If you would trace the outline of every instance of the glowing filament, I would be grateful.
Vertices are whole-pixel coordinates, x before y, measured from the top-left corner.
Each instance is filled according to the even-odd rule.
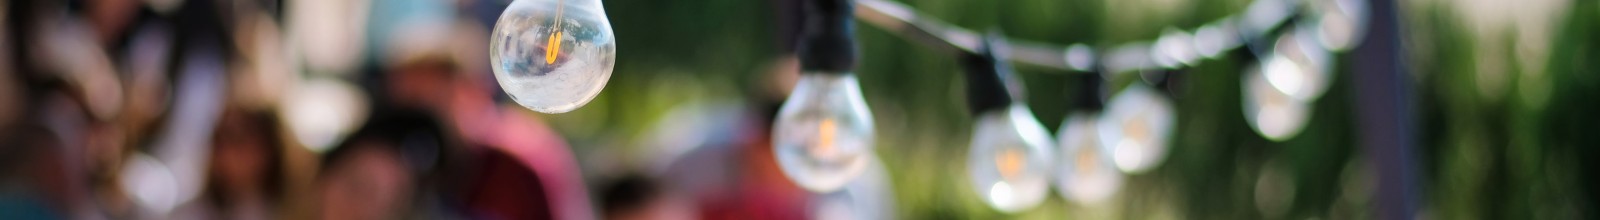
[[[1023,153],[1016,149],[1005,149],[996,156],[996,167],[1002,177],[1008,179],[1018,175],[1022,170],[1025,159]]]
[[[1094,146],[1083,146],[1079,148],[1082,149],[1079,154],[1077,154],[1076,162],[1078,171],[1078,173],[1088,173],[1092,172],[1096,169],[1098,165],[1096,156],[1097,152],[1095,151]]]
[[[547,39],[547,47],[545,59],[547,65],[555,62],[559,53],[563,31],[561,30],[562,24],[562,16],[564,9],[564,4],[565,0],[558,1],[558,6],[556,15],[552,22],[554,23],[551,29],[553,34]]]
[[[557,58],[562,36],[562,32],[558,31],[548,38],[547,45],[549,45],[546,52],[545,60],[547,64],[553,64]]]
[[[837,127],[833,119],[823,119],[818,126],[818,138],[811,150],[812,155],[830,155],[834,154],[834,142]]]
[[[1123,131],[1125,138],[1133,139],[1141,141],[1150,136],[1151,131],[1147,126],[1146,119],[1142,117],[1135,117],[1125,122],[1123,129]]]

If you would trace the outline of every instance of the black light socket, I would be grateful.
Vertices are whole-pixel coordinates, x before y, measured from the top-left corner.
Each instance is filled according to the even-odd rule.
[[[853,0],[808,0],[803,6],[804,15],[800,41],[797,46],[803,72],[809,72],[843,74],[854,71],[859,52],[853,36],[854,31],[853,14]]]
[[[1008,59],[1003,55],[1007,53],[1005,45],[998,34],[990,34],[976,53],[963,54],[962,61],[967,78],[968,103],[972,114],[980,114],[987,111],[996,110],[1005,108],[1014,102],[1023,100],[1020,84],[1015,77],[1014,71],[1009,64]]]

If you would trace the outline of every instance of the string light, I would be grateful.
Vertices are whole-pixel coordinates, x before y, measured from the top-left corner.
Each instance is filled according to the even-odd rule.
[[[855,76],[847,74],[831,74],[809,73],[802,75],[796,87],[780,111],[773,134],[775,151],[781,168],[788,177],[802,187],[815,192],[831,192],[843,186],[861,173],[873,154],[871,150],[874,139],[874,126],[872,117],[862,96]]]
[[[1021,211],[1036,206],[1047,195],[1050,166],[1054,165],[1053,142],[1042,126],[1025,105],[1016,104],[1004,109],[980,114],[974,128],[968,161],[969,173],[976,191],[981,193],[988,204],[1000,211],[1009,212]]]
[[[496,23],[494,30],[491,35],[490,59],[496,79],[503,90],[517,103],[532,110],[547,113],[563,113],[577,109],[596,97],[608,81],[614,67],[616,46],[611,27],[599,0],[518,0],[511,3]]]
[[[773,130],[773,148],[781,169],[787,177],[801,187],[813,192],[826,193],[838,190],[862,174],[868,163],[874,159],[872,148],[875,138],[873,118],[861,93],[859,83],[854,74],[856,50],[854,42],[850,0],[817,0],[808,2],[807,26],[812,28],[805,31],[800,50],[802,74],[794,89],[781,108]]]
[[[1075,109],[1071,111],[1058,132],[1059,144],[1059,158],[1055,173],[1055,185],[1059,194],[1070,202],[1086,205],[1100,204],[1113,195],[1121,188],[1123,177],[1115,165],[1112,150],[1101,143],[1097,126],[1100,119],[1103,106],[1101,94],[1101,86],[1103,79],[1097,75],[1085,75],[1077,88],[1079,103],[1074,105]]]
[[[1111,149],[1116,167],[1125,173],[1133,174],[1142,173],[1161,164],[1167,155],[1169,140],[1174,126],[1175,114],[1171,103],[1156,90],[1140,83],[1134,83],[1112,98],[1103,118],[1098,125],[1101,144],[1107,149]]]
[[[1315,0],[1307,7],[1294,0],[1255,0],[1243,12],[1203,25],[1193,32],[1169,28],[1153,42],[1133,42],[1110,48],[1097,48],[1076,44],[1064,48],[1012,39],[984,38],[975,33],[920,14],[904,5],[887,0],[858,0],[862,9],[854,11],[863,21],[933,49],[973,57],[991,56],[994,65],[1016,62],[1083,73],[1121,73],[1164,72],[1198,65],[1204,59],[1219,59],[1240,48],[1251,48],[1245,53],[1266,53],[1260,63],[1247,70],[1245,106],[1247,117],[1253,127],[1269,139],[1282,140],[1298,132],[1309,116],[1309,103],[1326,91],[1332,79],[1332,52],[1348,50],[1362,38],[1366,19],[1365,4],[1357,0]],[[1035,175],[1031,164],[1051,160],[1048,149],[1038,150],[1034,146],[1049,140],[1048,136],[1030,134],[1042,132],[1025,105],[1010,102],[1017,97],[974,94],[968,97],[986,97],[991,99],[971,99],[977,117],[969,161],[974,187],[990,205],[1004,212],[1014,212],[1035,205],[1044,193],[1032,180],[1036,176],[1047,177],[1052,174],[1063,197],[1076,203],[1093,204],[1112,196],[1120,187],[1124,174],[1139,174],[1159,166],[1166,158],[1177,115],[1171,100],[1150,86],[1136,82],[1115,96],[1105,111],[1074,112],[1062,126],[1059,159],[1056,171]],[[1020,89],[1005,83],[1005,77],[999,77],[990,87],[969,78],[969,91],[1017,95]],[[993,50],[996,42],[1008,42],[999,50]],[[1304,16],[1302,9],[1309,9],[1317,15]],[[1270,45],[1265,51],[1248,46]],[[1289,25],[1291,18],[1308,18]]]
[[[968,169],[973,186],[991,207],[1004,212],[1015,212],[1028,209],[1040,203],[1048,193],[1051,168],[1054,164],[1053,140],[1027,107],[1016,100],[1021,100],[1021,92],[1005,57],[1007,48],[997,35],[992,35],[979,49],[979,55],[968,56],[965,63],[968,78],[969,102],[976,119],[968,155]]]

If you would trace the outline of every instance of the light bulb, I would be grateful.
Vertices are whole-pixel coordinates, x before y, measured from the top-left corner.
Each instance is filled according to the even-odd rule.
[[[1170,102],[1157,91],[1143,84],[1135,83],[1111,99],[1104,117],[1098,124],[1100,143],[1106,149],[1110,149],[1117,168],[1123,172],[1132,174],[1141,173],[1157,166],[1163,162],[1167,154],[1168,140],[1174,127],[1175,115]]]
[[[1253,66],[1246,69],[1247,74],[1242,83],[1245,93],[1242,101],[1245,117],[1251,127],[1265,138],[1275,141],[1282,141],[1291,138],[1300,132],[1308,120],[1311,110],[1305,102],[1279,90],[1271,83],[1266,70],[1271,69],[1272,61],[1259,67]]]
[[[1332,79],[1330,60],[1331,54],[1314,40],[1308,27],[1302,26],[1291,32],[1281,35],[1275,42],[1273,52],[1264,57],[1262,61],[1261,72],[1271,87],[1298,100],[1308,102],[1316,99],[1326,91]]]
[[[1117,169],[1109,148],[1100,144],[1097,125],[1099,115],[1095,113],[1075,113],[1066,120],[1059,132],[1060,155],[1055,176],[1057,191],[1064,199],[1080,204],[1099,204],[1115,194],[1120,188],[1124,177]]]
[[[1030,208],[1040,203],[1048,193],[1050,166],[1054,165],[1052,148],[1054,144],[1045,130],[1025,105],[1013,104],[1010,107],[980,114],[975,125],[968,160],[969,173],[973,185],[989,205],[1003,212],[1015,212]]]
[[[773,132],[773,145],[781,170],[798,185],[813,192],[831,192],[837,190],[861,174],[873,157],[874,131],[873,119],[861,94],[856,76],[849,74],[825,73],[804,73],[800,78],[794,90],[779,112]]]
[[[597,96],[609,79],[615,62],[615,40],[610,25],[599,0],[517,0],[512,2],[498,20],[491,36],[490,61],[498,83],[516,103],[533,110],[546,113],[561,113],[571,111],[582,106]]]

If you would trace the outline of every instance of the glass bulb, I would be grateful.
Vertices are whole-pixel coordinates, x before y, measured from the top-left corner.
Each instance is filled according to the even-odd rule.
[[[516,103],[533,110],[546,113],[561,113],[571,111],[582,106],[597,96],[609,79],[615,62],[615,38],[599,0],[518,0],[510,4],[498,20],[491,35],[490,56],[493,71],[500,86]]]
[[[1246,77],[1242,83],[1245,93],[1242,101],[1245,117],[1251,127],[1265,138],[1275,141],[1284,141],[1296,135],[1305,127],[1312,109],[1307,103],[1275,88],[1265,70],[1271,67],[1259,67],[1253,66],[1246,69],[1247,73]],[[1272,66],[1270,62],[1260,66]]]
[[[1120,188],[1123,178],[1113,162],[1112,151],[1100,143],[1096,127],[1099,115],[1092,113],[1082,113],[1069,116],[1058,133],[1060,156],[1055,176],[1057,191],[1064,199],[1080,204],[1099,204],[1116,193]]]
[[[1284,34],[1277,39],[1273,52],[1263,58],[1261,70],[1266,80],[1274,88],[1298,100],[1308,102],[1316,99],[1326,91],[1332,79],[1331,68],[1329,64],[1332,55],[1325,49],[1315,43],[1315,39],[1310,39],[1312,35],[1302,33],[1311,32],[1301,28],[1293,32]]]
[[[989,205],[1003,212],[1015,212],[1030,208],[1040,203],[1048,193],[1050,166],[1054,165],[1052,149],[1054,144],[1045,130],[1025,105],[1015,104],[1005,110],[988,112],[980,114],[975,125],[968,160],[969,174],[975,188]]]
[[[781,168],[789,178],[803,188],[815,192],[831,192],[837,190],[861,174],[873,157],[874,131],[873,119],[861,94],[856,76],[849,74],[828,74],[808,73],[802,75],[792,93],[781,109],[773,131],[773,147]]]
[[[1165,159],[1167,151],[1167,142],[1174,126],[1175,116],[1171,103],[1157,91],[1143,84],[1135,83],[1111,99],[1103,119],[1098,124],[1101,145],[1106,149],[1110,149],[1117,168],[1125,173],[1141,173],[1159,165]]]

